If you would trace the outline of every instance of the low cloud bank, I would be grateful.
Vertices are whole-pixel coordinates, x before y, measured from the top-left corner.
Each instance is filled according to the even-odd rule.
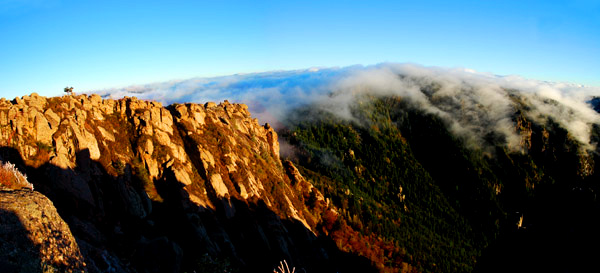
[[[547,82],[527,79],[517,76],[501,76],[464,69],[452,69],[405,64],[390,63],[364,67],[360,66],[244,74],[210,78],[198,78],[105,90],[97,92],[105,97],[118,98],[125,96],[135,96],[141,99],[150,99],[159,101],[166,105],[173,103],[219,101],[226,100],[248,104],[252,114],[262,122],[276,124],[287,116],[290,110],[303,105],[315,105],[346,119],[353,119],[350,109],[357,97],[365,94],[401,96],[427,112],[438,115],[449,123],[452,131],[467,138],[474,143],[483,143],[483,137],[491,132],[505,137],[510,148],[519,149],[520,136],[515,132],[515,125],[512,119],[516,103],[523,102],[530,107],[528,117],[542,123],[549,117],[569,131],[578,141],[591,147],[590,138],[592,124],[600,124],[600,116],[587,102],[591,97],[600,95],[600,88],[572,84]]]

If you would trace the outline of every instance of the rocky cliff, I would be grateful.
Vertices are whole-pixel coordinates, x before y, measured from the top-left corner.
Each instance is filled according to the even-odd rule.
[[[36,189],[51,200],[72,231],[90,272],[158,272],[201,271],[211,266],[224,265],[244,271],[270,271],[282,260],[312,272],[339,270],[359,265],[369,269],[368,263],[358,258],[348,264],[347,254],[340,252],[330,240],[322,237],[322,215],[336,210],[328,206],[320,192],[302,177],[292,162],[281,162],[277,134],[268,124],[262,125],[252,118],[245,105],[228,103],[176,104],[166,107],[156,102],[139,100],[134,97],[117,100],[102,99],[98,94],[47,98],[32,94],[11,100],[0,99],[0,158],[12,162],[27,176]]]

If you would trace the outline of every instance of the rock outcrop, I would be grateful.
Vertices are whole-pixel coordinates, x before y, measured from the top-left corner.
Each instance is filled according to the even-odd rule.
[[[76,241],[71,232],[69,227],[60,216],[50,200],[38,192],[27,190],[19,190],[15,191],[0,191],[0,272],[87,272],[85,263]]]
[[[272,270],[272,265],[283,259],[305,268],[319,268],[322,263],[333,265],[327,253],[333,249],[318,242],[317,228],[326,204],[321,193],[301,176],[291,162],[282,163],[279,157],[279,146],[276,133],[268,124],[262,126],[250,114],[246,105],[229,103],[177,104],[166,107],[156,102],[127,97],[119,100],[102,99],[99,95],[86,95],[46,98],[34,94],[11,101],[0,99],[0,157],[9,160],[25,171],[36,189],[50,198],[70,226],[87,260],[88,272],[125,271],[132,267],[141,272],[153,272],[155,259],[163,254],[171,257],[159,266],[163,271],[198,270],[198,259],[206,254],[212,257],[227,257],[234,265],[246,270]],[[319,206],[307,205],[308,200],[316,199]]]

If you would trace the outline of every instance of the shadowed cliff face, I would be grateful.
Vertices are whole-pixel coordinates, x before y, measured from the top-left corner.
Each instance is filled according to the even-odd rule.
[[[51,199],[62,217],[69,225],[86,260],[87,270],[91,272],[118,271],[159,272],[202,271],[214,265],[228,265],[241,271],[270,271],[282,260],[311,272],[350,272],[358,268],[365,272],[373,271],[368,260],[341,252],[331,240],[322,236],[322,215],[331,209],[320,193],[300,175],[291,162],[284,164],[280,161],[277,134],[268,124],[263,126],[250,116],[245,105],[227,103],[181,104],[164,107],[159,103],[127,98],[119,100],[104,100],[95,95],[46,98],[33,94],[12,101],[0,100],[0,155],[3,160],[12,162],[27,175],[37,190]]]

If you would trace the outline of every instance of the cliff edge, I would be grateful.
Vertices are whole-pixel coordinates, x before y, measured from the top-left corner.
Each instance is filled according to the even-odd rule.
[[[336,260],[346,254],[339,254],[335,245],[319,237],[322,215],[331,210],[320,192],[303,179],[291,162],[282,163],[279,157],[279,146],[276,133],[268,124],[262,125],[252,118],[245,105],[232,103],[176,104],[165,107],[158,102],[138,100],[134,97],[117,100],[104,99],[97,95],[86,95],[45,98],[34,93],[11,101],[0,99],[0,159],[14,163],[28,177],[35,189],[49,198],[68,224],[85,259],[86,269],[91,272],[129,271],[148,272],[172,272],[202,270],[209,264],[224,264],[242,271],[272,270],[281,259],[312,272],[339,270]]]

